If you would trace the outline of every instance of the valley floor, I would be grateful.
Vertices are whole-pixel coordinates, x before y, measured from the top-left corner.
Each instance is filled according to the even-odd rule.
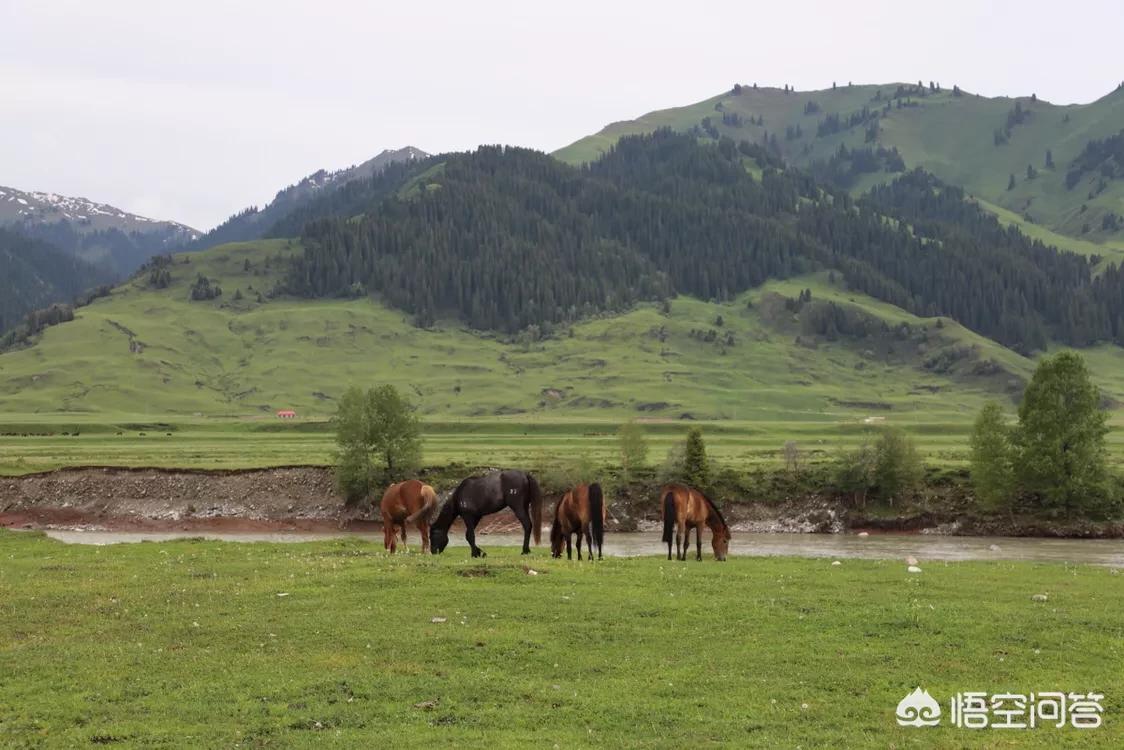
[[[335,439],[327,419],[280,423],[277,419],[186,419],[170,415],[7,414],[0,421],[0,476],[25,474],[69,467],[96,466],[215,470],[331,465]],[[775,467],[783,464],[784,443],[794,440],[806,462],[822,462],[875,437],[879,426],[896,425],[911,435],[927,464],[940,467],[966,467],[973,410],[957,415],[875,416],[863,419],[827,416],[750,421],[640,420],[649,444],[648,464],[658,466],[691,425],[702,428],[710,458],[735,468]],[[609,465],[619,463],[618,420],[525,416],[521,417],[424,422],[423,427],[424,461],[428,466],[525,466],[536,468],[563,461]],[[1124,411],[1111,413],[1108,441],[1113,467],[1124,470]]]
[[[540,549],[527,559],[498,548],[484,561],[469,560],[460,547],[441,556],[385,555],[375,544],[353,540],[281,545],[189,541],[97,547],[61,544],[31,533],[0,533],[0,745],[19,748],[118,743],[134,746],[315,746],[475,747],[556,746],[677,747],[689,746],[803,747],[1120,747],[1124,728],[1115,715],[1124,687],[1118,656],[1124,647],[1124,591],[1109,568],[1047,564],[922,562],[923,573],[910,575],[902,561],[759,559],[673,563],[653,557],[584,563],[549,560]],[[1105,721],[1099,729],[968,730],[952,727],[948,701],[960,691],[1025,693],[1053,690],[1104,694]],[[945,709],[941,726],[930,729],[899,727],[894,716],[897,703],[920,685]]]

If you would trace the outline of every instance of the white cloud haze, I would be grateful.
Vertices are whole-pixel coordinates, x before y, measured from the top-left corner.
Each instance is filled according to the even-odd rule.
[[[738,82],[820,89],[835,81],[875,82],[933,80],[989,95],[1029,95],[1060,103],[1089,102],[1111,91],[1124,75],[1117,52],[1124,7],[1119,0],[1059,3],[1028,1],[838,3],[659,2],[415,2],[161,1],[0,0],[0,184],[88,197],[156,218],[175,219],[205,230],[246,205],[267,203],[276,190],[321,167],[337,168],[364,160],[382,149],[413,145],[433,153],[501,142],[553,150],[613,121],[706,98]]]

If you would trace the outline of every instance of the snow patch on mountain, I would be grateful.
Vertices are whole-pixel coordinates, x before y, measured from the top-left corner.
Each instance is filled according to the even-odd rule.
[[[165,235],[163,242],[170,248],[199,237],[199,231],[178,222],[157,220],[128,212],[110,205],[93,201],[83,197],[66,196],[50,192],[24,191],[0,185],[0,226],[18,224],[52,224],[66,221],[80,234],[115,229],[127,233],[153,234],[157,233]]]

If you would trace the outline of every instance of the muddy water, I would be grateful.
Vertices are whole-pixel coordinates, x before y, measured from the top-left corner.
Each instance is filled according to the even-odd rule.
[[[851,534],[830,535],[739,532],[735,534],[730,553],[742,556],[783,556],[840,558],[901,559],[911,555],[921,560],[961,561],[966,560],[1011,560],[1091,564],[1124,568],[1124,541],[1001,537],[966,537],[931,535],[879,534],[863,537]],[[381,545],[381,534],[347,532],[329,533],[276,532],[270,533],[230,533],[79,531],[51,530],[48,535],[63,542],[96,545],[203,537],[208,539],[242,542],[299,542],[341,538],[361,538]],[[615,556],[666,555],[666,547],[659,542],[659,532],[608,533],[604,552]],[[492,533],[477,535],[480,547],[516,546],[522,543],[522,534]],[[465,540],[455,535],[446,554],[461,554],[467,552]],[[703,537],[704,556],[710,556],[709,540]],[[413,548],[418,549],[415,536]]]

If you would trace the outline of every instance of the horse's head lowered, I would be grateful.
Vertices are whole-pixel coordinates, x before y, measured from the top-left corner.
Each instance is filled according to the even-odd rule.
[[[443,552],[447,546],[449,541],[448,529],[438,528],[430,528],[430,549],[432,554],[439,554]]]
[[[720,526],[712,526],[712,546],[716,561],[726,561],[730,543],[732,536],[728,527],[723,524]]]
[[[449,531],[458,514],[458,497],[464,483],[463,481],[440,508],[435,517],[431,523],[429,532],[430,538],[430,549],[432,554],[439,554],[443,552],[449,543]]]
[[[560,558],[564,547],[564,537],[562,531],[561,525],[556,518],[552,525],[550,534],[551,546],[551,553],[553,558]]]
[[[716,561],[726,561],[732,536],[730,528],[718,508],[709,498],[705,498],[709,508],[707,523],[712,532],[712,547]]]

